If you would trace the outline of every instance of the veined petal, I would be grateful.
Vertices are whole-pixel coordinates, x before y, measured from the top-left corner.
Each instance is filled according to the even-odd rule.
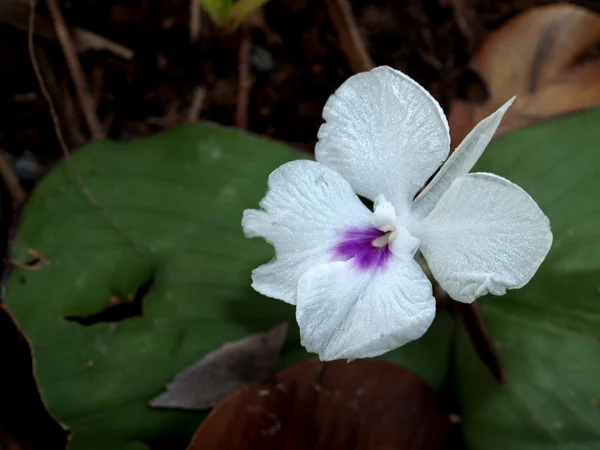
[[[495,112],[478,123],[451,155],[441,168],[434,178],[418,196],[413,203],[411,213],[413,220],[418,221],[431,212],[444,193],[456,178],[469,173],[482,154],[494,135],[505,113],[514,101],[514,96]]]
[[[416,82],[401,72],[388,67],[378,67],[368,72],[360,73],[349,78],[328,100],[323,111],[325,122],[320,128],[315,153],[317,160],[342,174],[349,182],[357,194],[373,200],[379,195],[383,195],[391,201],[400,217],[406,215],[415,194],[448,156],[450,140],[447,121],[440,106],[431,95]]]
[[[417,236],[421,239],[421,250],[435,278],[441,287],[455,300],[468,303],[485,294],[503,295],[507,289],[523,287],[533,276],[549,251],[552,241],[549,221],[533,199],[520,187],[501,177],[486,173],[472,173],[456,179],[432,211],[418,226]]]
[[[269,177],[267,194],[260,203],[262,210],[245,210],[242,224],[246,237],[262,237],[275,247],[276,256],[272,261],[254,270],[252,276],[254,289],[264,295],[295,304],[297,284],[301,276],[309,269],[315,266],[332,260],[331,250],[341,237],[343,230],[353,227],[369,228],[372,214],[362,203],[341,175],[321,164],[311,161],[302,160],[287,163],[275,170]]]
[[[399,258],[393,257],[385,271],[367,272],[356,270],[352,260],[335,262],[314,267],[301,277],[298,285],[297,320],[300,327],[301,343],[310,352],[318,353],[321,360],[350,359],[373,357],[394,349],[422,336],[430,325],[435,315],[435,300],[432,296],[432,287],[426,276],[412,257]]]

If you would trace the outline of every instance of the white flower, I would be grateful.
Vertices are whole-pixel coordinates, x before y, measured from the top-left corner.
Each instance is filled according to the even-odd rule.
[[[414,80],[390,67],[382,67],[352,76],[328,99],[323,114],[325,121],[319,131],[315,162],[303,160],[286,163],[269,175],[268,192],[260,204],[261,210],[245,210],[242,225],[247,237],[262,237],[275,247],[276,258],[253,271],[253,288],[264,295],[295,304],[302,344],[323,360],[363,358],[377,356],[422,336],[435,318],[435,304],[431,284],[414,257],[420,250],[439,285],[455,300],[469,303],[487,293],[502,295],[508,289],[523,287],[533,276],[552,245],[552,236],[547,218],[526,191],[502,177],[487,173],[468,173],[487,146],[512,100],[481,122],[470,133],[416,199],[415,195],[449,155],[450,138],[447,121],[438,103]],[[364,205],[358,195],[374,201],[373,212]]]

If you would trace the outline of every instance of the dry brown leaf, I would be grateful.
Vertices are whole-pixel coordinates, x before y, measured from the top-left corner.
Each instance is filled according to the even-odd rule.
[[[486,39],[471,61],[471,66],[487,85],[489,96],[487,103],[477,104],[458,99],[453,102],[450,108],[449,119],[454,148],[480,120],[488,116],[515,94],[518,98],[508,111],[498,130],[498,134],[559,115],[600,105],[600,57],[581,62],[581,56],[593,46],[600,44],[600,16],[583,8],[568,4],[557,4],[528,10],[512,19]]]
[[[166,387],[166,391],[150,401],[150,407],[192,410],[203,410],[214,406],[232,392],[248,384],[261,382],[267,378],[276,362],[284,343],[288,328],[287,324],[282,324],[264,333],[254,334],[240,340],[225,344],[216,350],[208,354],[198,362],[180,372]]]
[[[437,450],[443,448],[447,441],[450,428],[450,416],[444,412],[434,391],[418,377],[406,369],[380,359],[364,359],[347,363],[343,361],[323,362],[316,360],[309,360],[280,372],[269,383],[245,387],[225,399],[198,428],[187,450],[248,450],[252,449],[271,450],[334,450],[341,449],[368,450]]]

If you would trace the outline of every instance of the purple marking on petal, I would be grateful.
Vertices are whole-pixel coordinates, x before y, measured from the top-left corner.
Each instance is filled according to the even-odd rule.
[[[377,247],[372,244],[374,240],[386,234],[386,232],[373,228],[364,229],[358,228],[352,228],[343,232],[342,239],[332,250],[336,260],[347,260],[352,259],[355,266],[360,269],[364,270],[384,268],[391,255],[388,244],[382,247]]]

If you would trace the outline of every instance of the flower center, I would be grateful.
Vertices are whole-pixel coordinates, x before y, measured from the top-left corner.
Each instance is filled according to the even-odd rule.
[[[394,229],[377,238],[373,240],[371,244],[375,247],[379,247],[378,248],[387,246],[394,238],[396,235],[396,230]]]
[[[391,252],[389,248],[389,241],[394,238],[395,231],[385,232],[373,227],[374,228],[351,228],[343,232],[339,242],[332,250],[334,260],[352,260],[353,264],[357,269],[366,270],[380,269],[385,268],[391,256]]]
[[[374,200],[374,209],[371,224],[363,227],[354,227],[342,231],[337,243],[331,250],[334,261],[346,261],[351,260],[355,268],[362,270],[379,270],[385,268],[392,255],[390,248],[393,242],[395,252],[405,253],[413,257],[419,246],[420,241],[412,235],[398,220],[394,206],[381,194]]]

